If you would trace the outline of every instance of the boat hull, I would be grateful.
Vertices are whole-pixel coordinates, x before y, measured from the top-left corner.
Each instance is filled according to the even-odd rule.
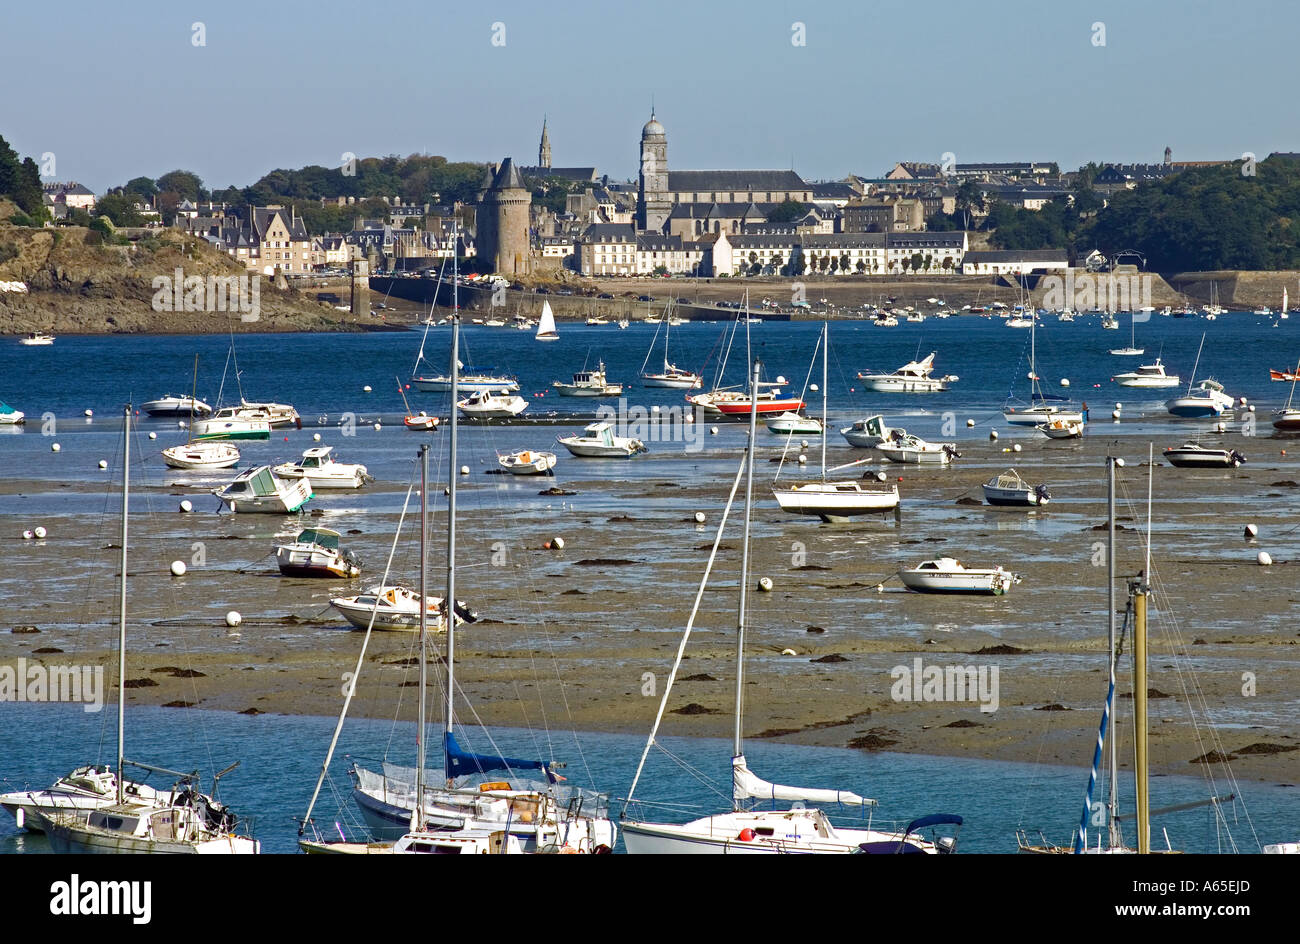
[[[67,822],[68,817],[61,816],[55,818],[43,817],[46,836],[53,851],[58,854],[189,854],[214,855],[257,854],[260,850],[260,843],[256,840],[232,834],[221,838],[195,842],[169,841],[121,834],[84,825],[73,825]]]
[[[809,483],[787,489],[773,489],[773,494],[782,510],[788,513],[815,516],[827,521],[837,521],[891,511],[899,506],[900,498],[897,488],[888,489],[868,490],[855,487],[856,483],[843,483],[838,487],[829,483]]]

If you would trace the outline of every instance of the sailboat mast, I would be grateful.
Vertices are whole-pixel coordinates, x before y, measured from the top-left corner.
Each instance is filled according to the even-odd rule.
[[[119,608],[119,652],[118,681],[117,754],[116,782],[117,790],[116,801],[120,806],[124,801],[124,727],[125,693],[127,560],[130,448],[131,404],[127,404],[124,411],[124,454],[121,533],[121,562]]]
[[[824,322],[823,339],[823,365],[822,388],[823,400],[821,442],[821,477],[824,483],[826,479],[827,418],[828,400],[827,382],[828,376],[828,336],[829,326],[828,322]]]
[[[1107,506],[1108,510],[1107,591],[1108,634],[1109,698],[1113,697],[1116,681],[1115,567],[1115,468],[1124,461],[1116,457],[1107,456],[1108,480]],[[1115,848],[1122,844],[1122,838],[1119,833],[1117,819],[1118,810],[1117,801],[1117,747],[1114,724],[1111,724],[1109,755],[1110,762],[1107,810],[1108,838],[1110,847]]]
[[[1148,775],[1147,648],[1147,597],[1146,578],[1144,574],[1130,583],[1134,607],[1134,715],[1136,787],[1135,791],[1138,850],[1139,854],[1150,854],[1149,791]]]
[[[455,635],[455,524],[458,463],[457,454],[458,419],[457,402],[459,382],[459,363],[458,356],[460,323],[458,299],[458,275],[457,258],[453,258],[453,303],[451,355],[450,360],[451,382],[450,433],[448,471],[448,541],[447,545],[446,652],[447,678],[445,729],[447,736],[453,732],[455,678],[454,673]],[[444,751],[444,763],[448,789],[454,786],[454,779]]]
[[[416,787],[416,798],[412,818],[412,830],[420,830],[424,824],[422,814],[427,746],[426,742],[427,724],[426,716],[427,664],[427,600],[428,478],[428,443],[421,445],[419,454],[421,461],[421,522],[420,545],[420,655]]]
[[[733,757],[739,757],[743,752],[742,734],[743,716],[744,648],[747,591],[749,575],[749,545],[753,481],[753,469],[756,440],[758,387],[761,364],[755,359],[750,387],[751,409],[746,464],[746,492],[738,616],[737,647],[737,660]]]

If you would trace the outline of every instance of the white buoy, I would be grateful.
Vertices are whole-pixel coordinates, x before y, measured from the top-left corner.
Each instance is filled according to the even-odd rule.
[[[801,450],[807,450],[808,446],[808,442],[805,440],[801,440],[800,446]]]
[[[770,578],[766,577],[762,577],[758,582],[758,588],[765,592],[770,592],[773,588],[773,584]]]
[[[719,430],[717,426],[712,426],[710,429],[710,435],[717,435]]]
[[[786,385],[788,382],[783,375],[779,375],[776,379],[776,385]]]
[[[1114,410],[1111,415],[1113,420],[1119,421],[1121,418],[1121,410]]]
[[[989,435],[989,439],[992,441],[996,441],[999,435],[996,430],[990,430]]]
[[[810,392],[818,392],[819,388],[818,384],[814,383],[809,386]]]
[[[1066,378],[1061,378],[1060,383],[1060,387],[1070,387],[1070,381]]]
[[[108,465],[107,460],[100,460],[98,464],[98,468],[102,470],[103,469],[107,469]]]
[[[381,425],[378,421],[373,424],[373,428],[376,432],[381,430]]]
[[[1255,405],[1254,404],[1250,404],[1247,408],[1248,412],[1253,413],[1255,413],[1256,409]]]
[[[705,513],[697,511],[694,516],[694,519],[697,524],[704,524],[706,520]]]
[[[84,416],[88,418],[93,417],[93,411],[87,408],[84,412]]]
[[[370,385],[365,385],[363,388],[363,392],[368,393],[372,392],[372,389]]]
[[[59,443],[56,442],[51,445],[51,451],[56,453],[60,451],[61,447]]]
[[[321,442],[321,434],[316,432],[313,436],[313,441],[317,442]]]
[[[1257,563],[1261,566],[1270,566],[1273,562],[1271,556],[1266,552],[1260,551],[1257,556]]]
[[[798,463],[802,465],[802,464],[806,464],[807,460],[806,454],[800,454],[798,457]]]
[[[786,656],[795,656],[798,654],[795,650],[790,648],[782,649],[781,655]]]
[[[1256,525],[1252,523],[1245,525],[1244,536],[1246,540],[1251,541],[1255,540],[1258,534],[1258,529]]]
[[[34,536],[34,532],[29,529],[23,531],[22,536],[24,540],[32,540]]]
[[[1013,452],[1018,453],[1022,451],[1022,447],[1020,443],[1015,443],[1012,447]]]
[[[687,412],[683,417],[683,422],[688,423],[694,423],[694,413]]]
[[[186,428],[186,421],[180,419],[177,423],[178,428],[182,429]]]
[[[34,530],[34,534],[37,539],[44,539],[47,535],[47,530],[42,526],[37,526]]]
[[[966,421],[967,428],[971,428],[975,426],[975,420],[968,418]]]
[[[1220,434],[1225,433],[1227,428],[1225,423],[1220,422],[1215,425],[1215,432]]]
[[[238,611],[232,610],[225,615],[225,622],[228,627],[236,627],[242,624],[242,616]]]
[[[156,432],[150,431],[147,437],[151,440],[156,440],[157,436]]]
[[[1241,406],[1245,406],[1249,403],[1245,396],[1241,396],[1238,401]]]
[[[1114,409],[1118,411],[1122,410],[1123,406],[1121,402],[1116,402],[1115,405]]]
[[[463,476],[466,476],[470,474],[470,470],[467,465],[463,465],[460,470],[460,474]]]
[[[1115,460],[1115,466],[1121,468],[1125,466],[1125,462],[1123,458],[1117,457]]]
[[[557,536],[552,539],[551,543],[552,547],[558,550],[562,550],[565,545],[563,538]]]
[[[654,405],[650,408],[652,413],[656,413],[660,412],[660,408],[658,405]]]
[[[184,562],[180,560],[176,560],[171,563],[170,568],[172,575],[178,577],[183,576],[186,572],[186,566]]]
[[[888,480],[887,474],[883,471],[877,471],[875,474],[876,480],[883,483]]]
[[[188,500],[182,500],[179,505],[180,512],[185,513],[190,513],[193,509],[193,504]]]

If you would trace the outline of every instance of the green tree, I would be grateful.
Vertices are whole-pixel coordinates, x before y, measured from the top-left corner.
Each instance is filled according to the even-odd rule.
[[[801,219],[809,209],[808,205],[792,200],[786,200],[774,207],[768,216],[768,222],[779,223],[795,222]]]
[[[98,216],[106,217],[115,227],[138,227],[144,225],[144,221],[134,207],[135,201],[134,197],[121,194],[107,194],[96,204],[96,212]]]
[[[179,195],[180,199],[187,199],[196,203],[206,197],[201,178],[191,172],[178,169],[164,174],[158,178],[156,184],[158,192],[174,192]]]

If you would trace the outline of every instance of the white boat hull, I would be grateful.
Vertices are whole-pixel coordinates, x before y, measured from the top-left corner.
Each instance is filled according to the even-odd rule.
[[[193,842],[160,840],[124,834],[73,823],[67,814],[53,817],[43,817],[47,838],[53,851],[58,854],[189,854],[212,855],[256,854],[261,850],[258,840],[232,834],[219,838]]]
[[[888,489],[865,489],[855,482],[828,483],[814,482],[794,486],[787,489],[773,489],[773,494],[782,510],[789,513],[816,516],[828,521],[846,520],[850,518],[890,511],[899,507],[900,497],[896,486]]]
[[[1059,421],[1063,423],[1085,423],[1082,412],[1053,407],[1029,407],[1019,411],[1009,409],[1003,413],[1004,420],[1007,424],[1017,426],[1036,426]]]
[[[161,453],[166,465],[172,468],[194,471],[214,471],[233,467],[239,462],[241,455],[238,449],[231,443],[218,440],[210,440],[190,443],[164,449]]]
[[[918,592],[929,593],[978,594],[1000,595],[1009,590],[1013,580],[1012,575],[1000,570],[994,571],[936,572],[922,573],[912,570],[903,570],[899,572],[900,579],[908,589]]]

